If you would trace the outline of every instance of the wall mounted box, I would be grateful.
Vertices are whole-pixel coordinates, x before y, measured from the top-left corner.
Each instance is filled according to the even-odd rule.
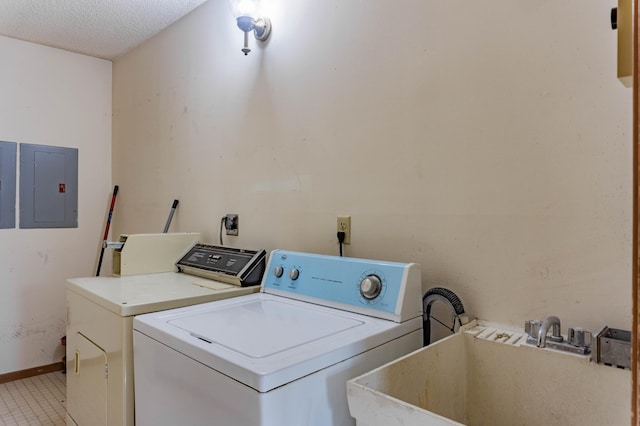
[[[77,228],[78,190],[78,149],[26,144],[20,144],[20,228]]]
[[[621,83],[626,87],[632,87],[633,83],[632,77],[633,61],[633,5],[632,0],[618,0],[617,15],[617,76]]]
[[[16,162],[17,144],[13,142],[0,141],[0,229],[15,228],[16,181]]]

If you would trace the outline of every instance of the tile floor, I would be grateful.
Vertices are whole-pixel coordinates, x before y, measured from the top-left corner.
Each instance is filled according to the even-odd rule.
[[[0,425],[11,426],[66,425],[66,377],[61,371],[57,371],[7,383],[0,384]]]

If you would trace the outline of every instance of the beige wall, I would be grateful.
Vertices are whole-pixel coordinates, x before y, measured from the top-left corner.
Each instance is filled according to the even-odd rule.
[[[604,324],[630,330],[631,188],[631,92],[615,79],[616,36],[607,23],[610,5],[591,0],[529,2],[521,0],[445,1],[268,0],[266,8],[274,26],[272,37],[263,48],[251,39],[252,53],[241,55],[242,33],[235,28],[224,0],[212,0],[153,39],[114,62],[113,177],[121,189],[114,233],[161,232],[174,197],[181,201],[171,230],[203,232],[208,243],[217,242],[220,217],[226,213],[240,214],[240,236],[226,238],[227,243],[243,247],[276,248],[336,254],[336,215],[352,215],[352,244],[344,250],[349,256],[420,262],[424,288],[443,285],[458,293],[470,313],[484,319],[521,326],[524,320],[558,315],[566,326],[584,326],[592,330]]]
[[[59,362],[65,353],[59,339],[66,333],[65,281],[68,277],[94,275],[111,182],[111,62],[6,38],[0,36],[0,53],[2,60],[0,71],[0,140],[23,143],[77,148],[79,156],[78,228],[62,229],[0,229],[0,353],[0,374]]]

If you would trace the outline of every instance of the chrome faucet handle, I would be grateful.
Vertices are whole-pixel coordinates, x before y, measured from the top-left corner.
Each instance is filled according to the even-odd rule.
[[[533,339],[537,339],[539,329],[542,323],[541,321],[537,320],[527,320],[524,325],[525,331],[528,335],[529,337]]]
[[[585,347],[587,348],[591,346],[593,338],[592,333],[586,330],[581,327],[576,327],[574,328],[569,328],[568,331],[567,340],[571,345],[579,347]]]

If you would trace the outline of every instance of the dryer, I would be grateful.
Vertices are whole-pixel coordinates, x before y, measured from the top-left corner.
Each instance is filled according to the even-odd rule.
[[[125,426],[134,424],[133,320],[136,315],[159,311],[255,293],[259,290],[260,280],[265,267],[266,255],[265,250],[249,250],[196,244],[185,257],[199,256],[208,270],[220,270],[220,278],[227,277],[226,282],[175,272],[152,273],[117,277],[89,277],[68,279],[66,285],[67,311],[67,344],[66,348],[67,370],[67,424],[83,426],[112,425]],[[206,262],[214,257],[220,261]],[[243,270],[242,280],[238,278]]]
[[[134,343],[136,422],[138,426],[186,424],[193,425],[222,424],[226,426],[337,425],[353,425],[356,421],[349,415],[345,381],[422,347],[421,274],[418,264],[379,261],[275,250],[271,254],[260,293],[134,317]]]

